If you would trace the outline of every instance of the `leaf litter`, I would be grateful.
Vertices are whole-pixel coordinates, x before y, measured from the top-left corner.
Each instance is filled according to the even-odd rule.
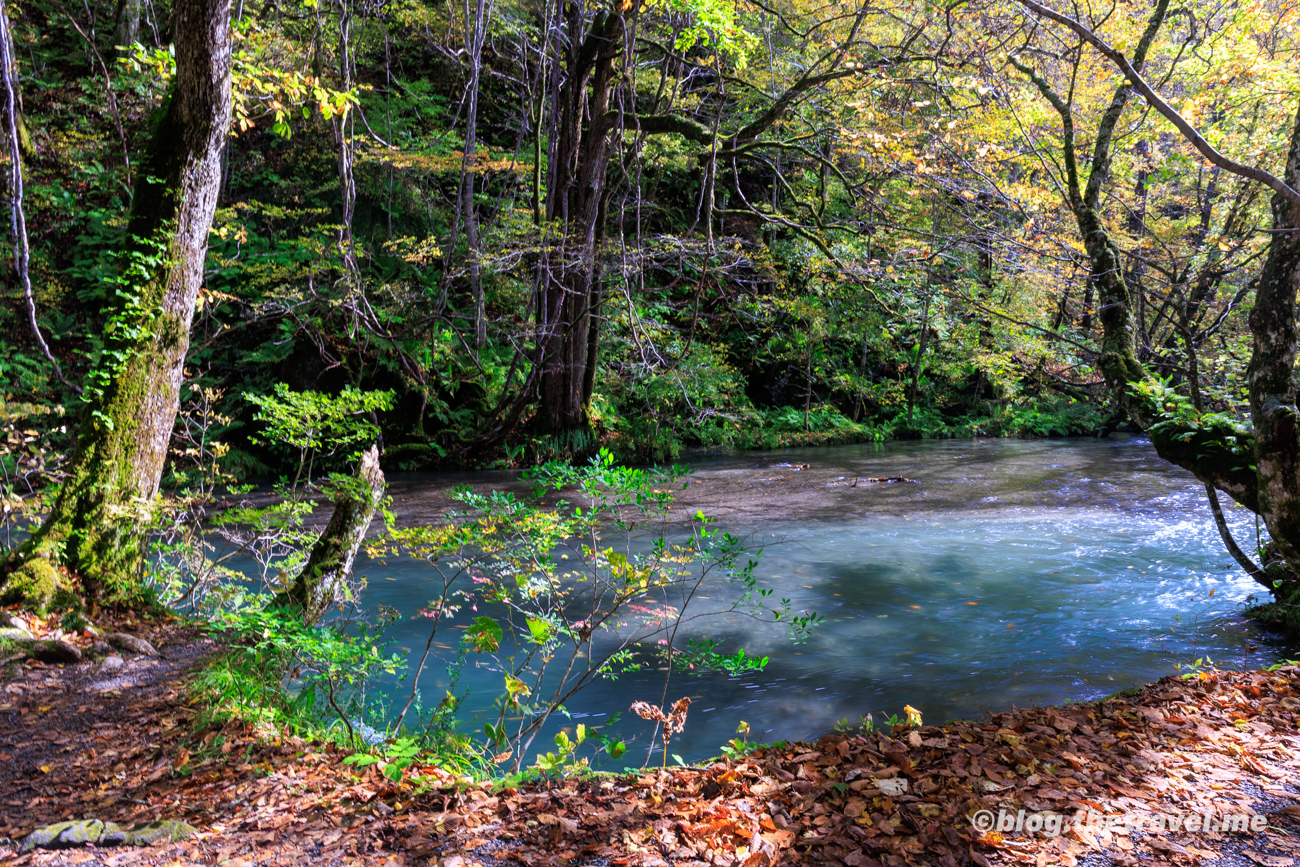
[[[346,752],[259,734],[245,725],[197,728],[195,710],[184,705],[184,678],[214,647],[190,630],[170,629],[151,635],[164,659],[132,658],[132,688],[87,693],[88,666],[29,666],[0,686],[0,861],[10,864],[165,865],[433,864],[448,867],[596,865],[711,865],[741,867],[800,864],[900,867],[904,865],[1257,865],[1284,867],[1300,857],[1300,667],[1164,678],[1134,694],[1093,703],[1013,710],[982,721],[827,736],[697,768],[673,768],[632,775],[543,780],[495,791],[427,765],[411,766],[421,784],[394,783],[373,766],[359,772],[343,763]],[[1068,825],[1059,836],[976,831],[970,818],[980,811],[1090,811],[1126,819],[1186,814],[1265,813],[1268,828],[1257,832],[1146,832]],[[37,827],[57,821],[92,817],[124,824],[178,818],[200,829],[190,840],[139,849],[95,849],[16,853],[17,841]]]

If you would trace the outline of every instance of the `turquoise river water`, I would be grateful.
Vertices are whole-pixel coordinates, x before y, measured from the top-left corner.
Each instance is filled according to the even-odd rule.
[[[765,548],[757,573],[763,586],[828,619],[805,644],[792,645],[781,627],[732,615],[694,621],[683,637],[714,638],[720,650],[770,656],[766,670],[741,676],[673,674],[667,699],[688,695],[694,700],[687,725],[670,750],[689,761],[716,755],[743,719],[761,740],[813,738],[832,729],[837,719],[872,713],[878,721],[912,704],[931,724],[1026,705],[1095,699],[1175,672],[1175,665],[1205,656],[1226,667],[1261,666],[1298,652],[1240,616],[1246,599],[1260,590],[1224,553],[1200,487],[1188,474],[1161,461],[1142,437],[1114,437],[1106,440],[954,441],[852,446],[694,459],[693,495],[727,527]],[[651,726],[626,712],[634,700],[658,701],[665,671],[653,669],[594,684],[567,703],[571,718],[558,717],[536,744],[549,746],[554,730],[580,722],[598,726],[619,710],[624,716],[611,730],[633,743],[626,760],[643,760]],[[414,614],[429,596],[429,567],[414,561],[370,562],[362,558],[356,568],[367,577],[366,604],[386,603],[406,615],[387,632],[399,649],[423,650],[429,621]],[[403,521],[431,520],[442,492],[452,483],[505,484],[508,474],[399,476],[392,479],[396,510]],[[502,680],[484,659],[469,658],[460,681],[468,725],[480,730]],[[446,648],[427,667],[419,687],[432,705],[449,686]],[[1243,548],[1252,549],[1256,540],[1253,518],[1233,507],[1232,521]],[[907,476],[919,484],[842,485],[853,477]],[[707,589],[702,607],[724,596],[725,586]],[[448,628],[438,644],[455,645],[458,633]]]

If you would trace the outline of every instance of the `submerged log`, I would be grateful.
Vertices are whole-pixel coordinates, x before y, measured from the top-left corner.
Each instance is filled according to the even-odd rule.
[[[826,487],[844,486],[855,488],[860,484],[880,484],[907,483],[920,484],[919,480],[899,476],[893,477],[854,477],[848,482],[831,482]]]
[[[349,600],[353,594],[349,583],[356,554],[365,537],[386,488],[385,478],[379,466],[377,445],[373,445],[363,454],[352,484],[341,490],[335,498],[335,509],[327,526],[312,548],[307,563],[294,579],[289,588],[276,597],[276,605],[297,609],[307,623],[316,622],[331,605]]]

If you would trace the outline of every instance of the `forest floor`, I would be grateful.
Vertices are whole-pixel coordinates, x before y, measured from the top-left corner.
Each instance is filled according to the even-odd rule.
[[[185,679],[217,646],[191,628],[136,623],[133,631],[155,643],[161,657],[131,656],[109,677],[94,664],[10,666],[0,687],[0,863],[19,865],[265,864],[474,865],[714,865],[762,867],[772,864],[923,865],[1080,865],[1191,864],[1280,867],[1300,857],[1300,668],[1174,676],[1103,702],[1009,711],[979,722],[826,737],[708,765],[627,776],[558,780],[505,789],[459,782],[437,768],[414,766],[418,781],[394,784],[372,767],[360,772],[341,762],[346,754],[234,725],[206,727],[186,702]],[[187,840],[146,847],[16,851],[24,835],[50,822],[91,817],[127,825],[162,819],[182,819],[199,829]],[[1056,810],[1071,820],[1059,835],[995,829],[999,810],[1012,820],[1022,809],[1026,815]],[[1261,816],[1254,831],[1200,830],[1205,815],[1218,827],[1227,816]],[[1180,820],[1177,831],[1155,829],[1156,818]],[[992,831],[975,827],[992,818]]]

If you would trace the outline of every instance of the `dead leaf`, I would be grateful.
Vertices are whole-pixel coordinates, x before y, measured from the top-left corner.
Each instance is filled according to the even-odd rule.
[[[1292,867],[1295,863],[1295,858],[1288,856],[1278,856],[1257,852],[1250,849],[1246,849],[1241,853],[1247,858],[1253,862],[1264,867]]]

